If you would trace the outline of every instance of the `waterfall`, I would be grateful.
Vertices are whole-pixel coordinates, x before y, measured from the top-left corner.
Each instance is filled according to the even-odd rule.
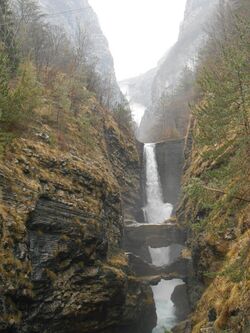
[[[160,224],[170,218],[173,208],[172,204],[168,203],[164,203],[162,190],[160,180],[157,164],[155,150],[155,144],[144,144],[144,157],[146,165],[146,186],[147,204],[144,208],[145,220],[151,224]],[[185,283],[179,279],[175,279],[167,281],[161,280],[157,286],[153,286],[152,289],[156,306],[157,318],[157,324],[152,333],[164,333],[166,329],[170,329],[178,322],[175,313],[175,308],[173,303],[171,300],[171,296],[176,286]],[[176,260],[180,254],[181,248],[176,245],[173,245],[166,248],[154,248],[149,247],[149,251],[151,256],[152,262],[155,266],[161,267],[169,264]],[[172,255],[175,251],[176,255]]]
[[[179,258],[184,247],[181,245],[175,244],[173,244],[167,247],[157,248],[153,248],[149,246],[149,251],[151,258],[153,264],[158,267],[161,267],[165,265],[169,265],[176,261]]]
[[[144,144],[144,156],[146,172],[146,188],[147,204],[143,209],[146,222],[152,224],[161,224],[170,218],[172,213],[173,207],[171,203],[164,203],[161,185],[156,158],[155,149],[155,144]],[[168,281],[161,280],[158,285],[152,287],[156,307],[157,317],[157,326],[154,328],[152,333],[164,333],[166,329],[171,329],[177,322],[174,305],[171,300],[171,296],[176,286],[185,283],[179,279],[173,279]],[[169,265],[179,257],[182,247],[173,243],[172,246],[159,248],[148,248],[151,258],[152,264],[158,267]],[[131,114],[136,127],[135,133],[139,126],[146,107],[137,103],[133,103],[130,101]],[[122,88],[123,93],[130,99],[129,94],[129,87],[125,84]]]
[[[157,326],[154,328],[152,333],[164,333],[166,329],[169,330],[173,328],[177,323],[177,319],[175,313],[175,306],[171,300],[171,296],[176,286],[184,284],[184,282],[180,279],[173,279],[167,281],[163,280],[156,286],[152,287],[154,298],[156,306],[157,318]]]
[[[164,203],[158,170],[156,159],[155,150],[155,144],[144,144],[144,156],[146,163],[146,184],[147,204],[144,208],[145,219],[149,223],[153,224],[157,224],[161,223],[170,218],[172,212],[173,206],[169,203]]]
[[[171,296],[176,286],[180,285],[185,283],[180,279],[174,279],[170,280],[162,280],[157,285],[152,287],[156,307],[157,317],[157,325],[154,329],[152,333],[164,333],[166,329],[170,329],[177,324],[177,319],[175,313],[175,307],[171,299]],[[158,267],[160,267],[171,264],[173,262],[179,257],[182,247],[182,246],[174,244],[168,247],[158,248],[153,248],[149,247],[149,251],[152,259],[152,264]],[[174,251],[174,255],[170,254]]]
[[[135,122],[136,127],[136,131],[137,131],[140,125],[142,119],[145,112],[146,108],[145,106],[139,103],[132,102],[131,99],[129,90],[129,86],[125,84],[119,86],[122,92],[128,101],[130,106],[131,114],[134,124]]]

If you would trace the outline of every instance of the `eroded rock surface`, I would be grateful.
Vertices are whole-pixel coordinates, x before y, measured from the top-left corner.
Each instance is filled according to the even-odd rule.
[[[139,188],[139,176],[137,172],[139,165],[137,152],[133,140],[120,131],[110,114],[95,105],[94,110],[99,129],[90,147],[83,144],[74,127],[68,134],[68,140],[74,137],[74,145],[69,149],[64,149],[51,143],[35,133],[14,141],[8,148],[4,161],[0,162],[0,181],[1,195],[0,218],[0,273],[0,332],[37,333],[74,333],[111,332],[131,330],[135,333],[140,326],[147,332],[151,332],[156,320],[152,292],[148,284],[135,277],[129,266],[127,256],[121,251],[121,244],[123,225],[123,208],[132,203]],[[48,133],[49,138],[53,135],[53,129],[45,126],[39,131]],[[137,209],[133,205],[131,210],[127,209],[130,215]],[[148,323],[142,322],[146,312]]]
[[[172,140],[161,143],[156,144],[156,157],[158,168],[162,189],[163,194],[164,202],[174,204],[174,211],[179,199],[181,187],[181,179],[183,170],[184,160],[184,140]]]
[[[123,245],[126,251],[130,251],[136,254],[141,255],[143,252],[147,254],[146,249],[150,246],[155,248],[166,247],[172,244],[177,244],[184,245],[187,237],[185,229],[176,224],[172,223],[168,223],[164,224],[155,225],[151,224],[137,224],[125,226],[124,235]]]

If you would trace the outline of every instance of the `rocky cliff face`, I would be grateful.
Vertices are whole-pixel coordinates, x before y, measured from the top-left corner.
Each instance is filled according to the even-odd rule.
[[[133,276],[128,265],[128,259],[121,250],[121,241],[123,229],[123,206],[130,205],[139,189],[138,156],[133,140],[120,130],[110,114],[102,109],[93,99],[84,109],[94,117],[92,131],[93,141],[83,141],[77,123],[67,121],[67,138],[59,144],[52,140],[58,131],[45,122],[32,124],[32,130],[23,137],[14,141],[8,148],[3,160],[0,164],[0,184],[1,194],[0,217],[0,273],[0,332],[48,332],[116,332],[119,326],[119,332],[125,332],[127,326],[135,333],[145,313],[152,321],[145,330],[149,332],[154,324],[154,306],[151,290]]]
[[[158,170],[161,182],[163,192],[164,202],[173,204],[175,208],[178,203],[181,187],[181,181],[183,170],[184,159],[183,156],[184,144],[184,140],[173,140],[171,141],[164,142],[156,145],[156,158],[158,166]]]
[[[193,69],[197,60],[199,50],[204,44],[206,35],[205,33],[205,29],[211,19],[211,15],[217,0],[208,1],[200,0],[190,0],[192,1],[187,1],[185,10],[184,19],[181,25],[177,43],[171,48],[164,60],[159,67],[153,83],[152,92],[152,99],[153,103],[159,99],[166,89],[172,89],[177,85],[183,70],[186,67]]]
[[[128,79],[120,82],[120,86],[123,90],[127,92],[127,97],[131,104],[134,103],[140,104],[146,106],[144,107],[149,107],[151,103],[151,95],[152,85],[156,72],[157,69],[151,69],[151,70],[137,77]]]
[[[51,1],[47,0],[38,0],[44,12],[48,15],[47,19],[53,24],[58,26],[65,30],[72,41],[76,40],[79,27],[82,29],[87,36],[88,44],[84,49],[85,56],[89,65],[92,66],[99,77],[100,88],[103,92],[103,104],[108,107],[114,109],[119,104],[124,104],[125,100],[120,90],[116,80],[113,58],[110,52],[108,42],[101,29],[99,23],[97,16],[88,2],[88,0],[75,0],[67,1],[55,0]]]
[[[192,0],[194,1],[187,1],[184,20],[180,28],[179,38],[177,42],[160,62],[156,70],[154,70],[154,76],[148,82],[147,90],[150,90],[151,101],[145,100],[148,107],[142,120],[138,136],[140,141],[147,142],[163,141],[169,138],[175,139],[179,137],[184,137],[187,130],[189,115],[189,109],[186,103],[178,96],[172,101],[173,94],[184,75],[183,70],[188,69],[188,77],[196,65],[198,54],[206,39],[205,29],[211,22],[212,13],[218,1]],[[133,78],[130,82],[131,96],[138,96],[138,86],[142,80],[145,84],[148,74],[139,78],[136,85]],[[165,95],[170,96],[171,103],[168,101],[164,102]],[[192,95],[191,91],[187,88],[186,95]]]
[[[197,146],[193,144],[192,136],[198,129],[197,123],[191,119],[185,146],[185,165],[183,183],[184,192],[177,212],[177,216],[180,223],[188,227],[188,243],[192,253],[193,269],[194,275],[189,277],[189,296],[193,307],[192,324],[189,332],[196,333],[207,332],[215,333],[223,331],[242,333],[248,333],[250,328],[249,316],[250,310],[248,301],[250,296],[249,273],[249,225],[249,200],[243,201],[235,199],[227,202],[224,198],[223,204],[218,204],[224,193],[208,192],[206,196],[206,206],[200,205],[202,194],[195,201],[188,188],[194,179],[199,179],[205,173],[220,168],[220,163],[208,162]],[[212,197],[213,204],[209,206],[208,202]],[[246,178],[246,183],[250,180]]]

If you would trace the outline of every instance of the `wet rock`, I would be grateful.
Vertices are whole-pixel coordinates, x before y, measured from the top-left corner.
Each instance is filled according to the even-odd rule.
[[[171,295],[171,299],[173,302],[175,306],[175,313],[179,321],[185,320],[190,312],[190,307],[188,299],[188,292],[186,283],[175,287],[173,294]]]
[[[176,273],[180,278],[185,278],[188,276],[189,276],[190,263],[190,259],[186,258],[179,258],[179,259],[169,265],[166,265],[160,268],[160,270],[166,274]]]
[[[176,224],[170,224],[164,224],[155,225],[151,224],[135,225],[126,226],[124,232],[124,247],[128,249],[128,250],[132,247],[137,247],[145,245],[153,247],[166,247],[172,244],[177,244],[184,245],[187,237],[185,229]]]
[[[171,140],[156,145],[156,158],[158,166],[159,174],[163,192],[164,202],[169,202],[175,206],[178,201],[180,193],[182,172],[184,163],[184,140]],[[171,161],[171,163],[168,162]]]
[[[131,253],[128,253],[128,255],[130,266],[133,272],[138,276],[151,276],[159,274],[160,269],[157,267],[149,263],[148,263],[141,259],[142,258]]]
[[[143,281],[144,281],[150,284],[151,286],[155,286],[159,284],[163,277],[161,276],[163,275],[158,275],[154,276],[149,276],[145,278],[144,276]]]
[[[186,238],[186,234],[185,230],[174,224],[151,225],[149,224],[140,224],[136,224],[126,225],[124,229],[123,243],[123,247],[126,251],[131,252],[136,255],[140,257],[145,261],[151,263],[151,257],[149,251],[149,246],[155,248],[163,247],[167,247],[173,244],[180,244],[184,245]]]

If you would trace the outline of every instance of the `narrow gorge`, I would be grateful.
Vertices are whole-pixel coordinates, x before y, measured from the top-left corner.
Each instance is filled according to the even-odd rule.
[[[185,289],[185,283],[182,279],[187,277],[184,272],[188,262],[181,260],[181,254],[184,249],[185,230],[175,230],[179,227],[173,222],[169,221],[173,210],[173,204],[169,203],[164,203],[163,196],[157,164],[156,157],[156,144],[145,144],[144,149],[144,159],[146,179],[146,205],[143,209],[145,224],[134,224],[127,226],[125,236],[129,244],[134,236],[134,245],[131,249],[139,246],[137,242],[139,238],[142,242],[141,247],[144,247],[144,251],[147,255],[137,257],[138,263],[138,267],[136,267],[136,261],[134,261],[135,272],[137,272],[141,275],[149,275],[146,279],[151,279],[152,287],[157,315],[157,325],[153,332],[165,332],[165,330],[173,328],[181,318],[186,318],[189,310],[188,299]],[[175,299],[171,298],[178,288],[177,286],[184,286],[183,293]],[[165,232],[168,234],[172,233],[172,239],[168,240],[162,237],[164,227],[168,227]],[[135,228],[140,228],[140,236],[135,236],[138,231],[132,232]],[[182,242],[174,235],[179,232],[182,238]],[[149,269],[143,269],[143,265],[149,266]],[[175,278],[171,278],[171,275],[176,276]],[[148,235],[146,229],[150,230]]]
[[[162,43],[166,52],[156,66],[137,76],[118,81],[111,51],[114,44],[105,36],[101,27],[107,13],[112,32],[123,22],[115,3],[92,0],[2,0],[0,4],[0,333],[250,333],[250,181],[249,140],[250,136],[249,45],[250,0],[185,0],[184,15],[176,42],[171,46],[166,44],[171,33],[164,32]],[[151,14],[146,25],[157,23],[145,3],[141,4],[134,28],[143,23],[143,13]],[[126,34],[134,14],[131,8],[126,21]],[[148,52],[157,37],[148,33]],[[126,55],[135,54],[139,49],[130,49]]]

